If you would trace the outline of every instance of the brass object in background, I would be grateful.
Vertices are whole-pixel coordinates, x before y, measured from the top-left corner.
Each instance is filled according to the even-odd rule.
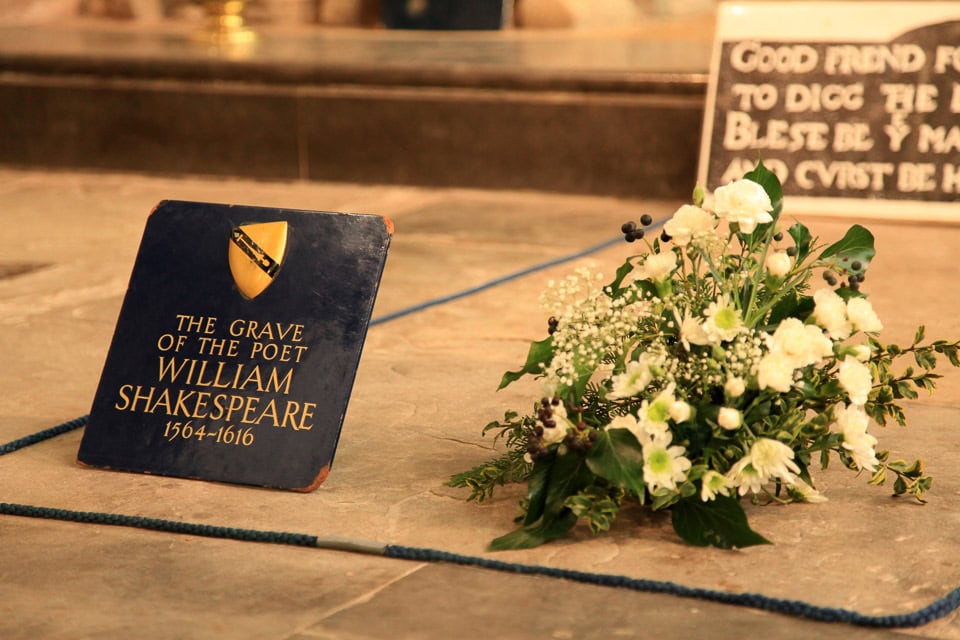
[[[193,38],[198,41],[214,44],[249,44],[256,40],[256,33],[245,25],[243,16],[246,0],[206,0],[205,6],[208,22],[205,28],[194,33]]]

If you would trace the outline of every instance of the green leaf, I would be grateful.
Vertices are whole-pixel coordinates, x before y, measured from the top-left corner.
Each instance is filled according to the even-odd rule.
[[[503,376],[499,386],[498,390],[502,389],[527,374],[540,374],[543,370],[541,365],[547,366],[552,361],[553,353],[553,342],[552,335],[541,341],[531,343],[528,353],[526,361],[522,369],[512,372],[506,372]]]
[[[811,235],[807,227],[800,223],[796,223],[788,229],[789,235],[793,238],[797,251],[796,264],[802,263],[810,251],[810,246],[812,239]]]
[[[749,527],[745,513],[736,499],[718,495],[714,501],[704,503],[697,498],[682,501],[672,506],[672,523],[677,534],[687,542],[699,546],[711,545],[719,548],[730,549],[771,543]]]
[[[572,512],[568,510],[558,516],[550,517],[545,516],[530,524],[522,527],[493,540],[488,547],[490,551],[496,551],[532,548],[563,536],[576,524],[578,517]]]
[[[586,466],[584,458],[576,453],[568,451],[562,455],[557,455],[556,459],[549,472],[544,509],[544,515],[558,515],[564,508],[564,502],[570,496],[577,493],[589,483],[591,475]]]
[[[552,467],[556,459],[555,449],[546,456],[537,459],[528,479],[527,510],[523,524],[528,525],[539,519],[544,512],[546,501],[546,490]]]
[[[860,225],[853,225],[846,233],[842,239],[824,249],[818,258],[839,268],[854,273],[862,273],[875,255],[874,238],[870,231]],[[861,262],[860,269],[854,270],[851,265],[856,261]]]
[[[617,270],[614,281],[607,286],[613,291],[613,297],[618,297],[622,294],[621,285],[625,277],[635,268],[628,258]]]
[[[611,429],[604,431],[600,431],[586,462],[591,472],[615,484],[624,487],[643,501],[645,486],[643,478],[643,454],[641,446],[634,435],[628,429]]]
[[[774,224],[778,218],[782,209],[782,204],[783,196],[782,187],[777,176],[763,165],[762,159],[759,159],[755,169],[745,174],[744,178],[756,183],[762,187],[768,195],[773,206],[771,214]]]

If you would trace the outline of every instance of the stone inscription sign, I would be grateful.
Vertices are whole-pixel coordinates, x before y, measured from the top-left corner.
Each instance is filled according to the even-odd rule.
[[[312,490],[324,480],[332,462],[390,239],[390,223],[381,217],[167,201],[150,215],[78,457],[83,465],[300,490]]]
[[[948,21],[913,29],[885,42],[805,42],[752,39],[722,40],[714,101],[708,117],[713,130],[705,129],[707,185],[710,190],[741,176],[761,158],[779,176],[787,195],[948,202],[960,200],[960,21]],[[863,3],[863,12],[876,6]]]

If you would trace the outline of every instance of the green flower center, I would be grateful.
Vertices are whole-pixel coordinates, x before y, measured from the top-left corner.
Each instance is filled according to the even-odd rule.
[[[659,423],[666,422],[669,417],[669,407],[667,403],[662,401],[652,403],[648,409],[647,416],[650,421]]]
[[[737,315],[734,309],[728,307],[720,310],[714,315],[714,322],[717,327],[721,329],[735,329],[737,322]]]
[[[652,471],[657,474],[661,474],[670,470],[670,457],[665,450],[660,449],[652,452],[647,459],[647,464]]]

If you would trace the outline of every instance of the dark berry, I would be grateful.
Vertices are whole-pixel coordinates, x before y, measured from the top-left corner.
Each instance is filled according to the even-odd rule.
[[[837,283],[837,279],[835,277],[831,276],[827,278],[825,278],[825,279],[828,284],[834,287]]]
[[[786,254],[791,257],[795,257],[797,254],[797,249],[795,246],[791,246],[786,249]]]
[[[778,242],[783,240],[783,236],[782,232],[777,232],[779,233],[774,234],[773,239]]]
[[[598,431],[596,430],[591,430],[588,435],[588,439],[592,442],[596,441],[599,436]]]
[[[625,234],[624,238],[626,242],[630,243],[634,242],[637,238],[636,237],[635,232],[629,232]]]
[[[627,221],[621,225],[621,232],[625,234],[635,231],[637,227],[635,222],[631,221]]]
[[[849,283],[849,288],[853,290],[854,291],[859,291],[860,287],[860,282],[854,279],[851,279]]]
[[[828,281],[832,278],[834,278],[833,272],[829,271],[824,271],[822,275],[823,279]]]
[[[665,230],[663,232],[662,230],[660,237],[663,242],[669,242],[672,238]]]
[[[557,406],[559,405],[561,401],[559,397],[560,396],[554,396],[551,401],[552,406]]]
[[[641,224],[644,226],[649,226],[652,222],[653,221],[652,217],[648,214],[643,214],[640,219]]]
[[[854,261],[850,266],[854,271],[858,271],[861,269],[862,265],[859,261]]]

